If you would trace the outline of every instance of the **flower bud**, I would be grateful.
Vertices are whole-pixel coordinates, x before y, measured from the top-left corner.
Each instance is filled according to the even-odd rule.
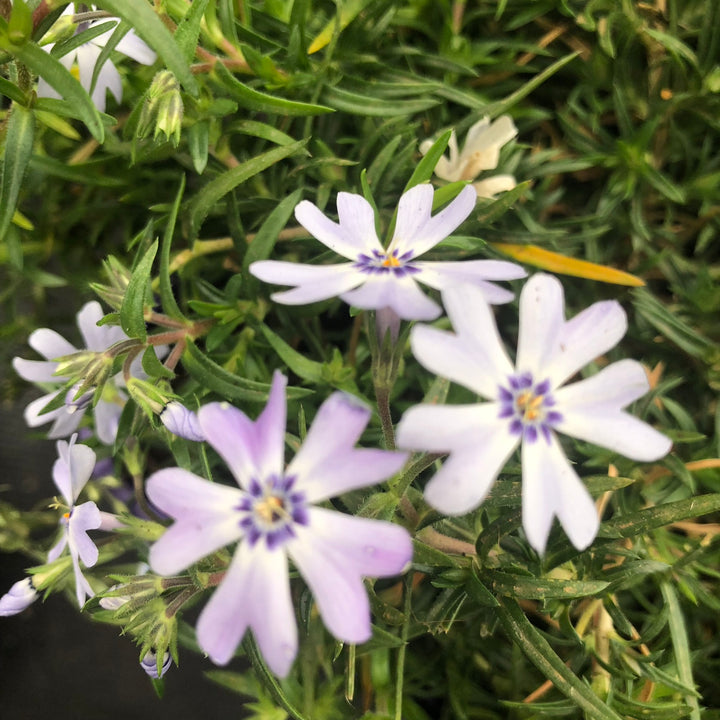
[[[20,613],[32,604],[39,596],[35,588],[32,583],[32,579],[29,577],[15,583],[6,594],[0,597],[0,616],[6,617]]]
[[[199,425],[196,413],[190,410],[181,403],[176,401],[171,401],[165,408],[160,415],[160,419],[167,429],[173,434],[186,439],[198,442],[202,442],[205,438]]]
[[[147,93],[137,126],[137,136],[143,138],[150,134],[151,129],[154,125],[154,132],[153,136],[156,141],[162,133],[165,140],[172,142],[176,147],[179,143],[184,112],[184,107],[180,91],[180,87],[173,73],[167,70],[161,70],[155,76]]]
[[[172,659],[169,652],[165,652],[161,664],[158,663],[157,655],[153,651],[148,651],[143,657],[140,662],[141,667],[151,678],[156,679],[162,678],[172,664]]]

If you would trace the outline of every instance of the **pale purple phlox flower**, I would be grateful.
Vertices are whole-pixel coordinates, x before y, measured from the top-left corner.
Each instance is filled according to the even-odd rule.
[[[310,585],[324,623],[335,637],[345,642],[362,643],[371,637],[370,608],[362,577],[388,577],[404,571],[412,556],[411,540],[406,530],[392,523],[350,516],[316,505],[334,495],[376,483],[396,473],[406,461],[407,453],[354,447],[369,420],[370,411],[349,395],[336,392],[322,405],[302,446],[286,469],[284,459],[286,410],[284,377],[276,371],[266,407],[254,423],[239,410],[225,403],[212,403],[198,409],[198,420],[203,436],[228,465],[239,488],[212,483],[178,467],[162,470],[149,477],[146,493],[154,505],[176,521],[150,549],[149,563],[155,572],[171,576],[229,544],[239,542],[227,572],[199,617],[196,630],[198,643],[216,664],[227,664],[248,627],[273,673],[286,677],[297,651],[298,639],[288,573],[288,557]]]
[[[294,289],[272,294],[271,298],[278,303],[296,305],[311,303],[337,296],[347,303],[362,309],[382,311],[388,309],[399,318],[409,320],[432,320],[441,314],[440,306],[420,290],[418,282],[439,290],[461,283],[470,283],[480,288],[489,303],[504,303],[514,298],[511,292],[493,285],[490,281],[518,279],[527,274],[515,263],[494,260],[424,261],[417,259],[451,234],[468,216],[475,206],[476,194],[471,187],[465,187],[448,206],[432,216],[434,190],[430,184],[421,184],[410,189],[400,198],[393,237],[387,249],[383,248],[376,234],[374,209],[362,195],[340,192],[337,198],[338,224],[328,218],[310,201],[303,201],[295,208],[295,216],[302,226],[322,243],[352,262],[327,265],[315,265],[269,260],[251,263],[250,272],[263,281],[283,285],[295,285]]]
[[[575,547],[585,549],[595,537],[600,523],[593,500],[565,455],[555,433],[560,433],[610,449],[637,461],[654,461],[668,453],[672,443],[667,437],[623,410],[649,390],[649,381],[639,362],[625,359],[607,366],[593,375],[569,385],[564,384],[584,366],[616,345],[627,329],[626,314],[617,301],[599,301],[566,322],[562,286],[555,277],[538,273],[525,284],[520,297],[520,316],[517,358],[514,366],[503,347],[491,310],[480,293],[470,286],[448,289],[442,298],[456,333],[416,325],[411,336],[412,353],[424,367],[473,391],[490,402],[451,406],[419,405],[405,412],[397,431],[398,447],[450,454],[448,459],[427,485],[424,496],[433,507],[448,515],[464,514],[476,508],[515,449],[521,444],[523,529],[531,545],[540,553],[544,552],[553,519],[556,515]]]
[[[23,611],[39,598],[39,596],[32,582],[32,577],[27,577],[13,584],[9,591],[0,598],[0,617],[6,617],[15,615]]]
[[[159,416],[162,423],[170,432],[179,437],[197,442],[201,442],[205,439],[197,419],[197,414],[178,401],[172,401],[168,403]]]

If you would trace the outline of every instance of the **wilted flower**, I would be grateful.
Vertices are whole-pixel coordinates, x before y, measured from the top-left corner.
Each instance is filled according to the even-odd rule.
[[[370,410],[345,393],[334,393],[321,407],[303,445],[286,469],[284,463],[286,406],[284,377],[276,372],[267,405],[255,423],[239,410],[222,402],[200,407],[197,418],[204,437],[229,466],[239,488],[212,483],[178,467],[162,470],[151,476],[146,484],[149,500],[176,521],[150,549],[150,565],[157,574],[172,575],[225,546],[240,540],[229,569],[197,621],[198,644],[216,664],[228,663],[249,626],[272,672],[285,677],[297,652],[298,637],[288,575],[288,556],[311,587],[325,625],[340,640],[360,644],[371,637],[369,601],[362,580],[363,576],[390,576],[402,572],[413,556],[409,533],[391,523],[346,515],[315,505],[335,495],[379,482],[397,472],[404,463],[407,453],[354,448],[370,417]]]
[[[15,615],[21,612],[31,605],[39,596],[33,585],[31,577],[28,577],[15,583],[6,594],[0,597],[0,616],[5,617]]]
[[[95,503],[90,501],[79,505],[75,505],[77,498],[89,479],[95,466],[96,456],[92,449],[82,444],[76,444],[77,435],[73,435],[69,442],[57,441],[58,458],[53,467],[53,481],[68,505],[68,511],[64,513],[60,521],[63,528],[61,539],[48,553],[48,563],[56,560],[67,546],[72,560],[76,584],[76,595],[80,608],[84,605],[86,597],[91,597],[95,594],[80,569],[80,561],[88,568],[94,565],[98,558],[98,549],[87,534],[88,530],[101,528],[102,516]]]
[[[44,328],[33,331],[28,340],[30,346],[47,360],[43,361],[29,360],[17,357],[13,358],[13,367],[21,378],[44,386],[59,385],[64,389],[54,391],[42,396],[28,405],[24,414],[26,423],[33,428],[53,421],[48,437],[54,439],[70,436],[77,429],[85,411],[91,403],[94,390],[89,390],[76,399],[79,384],[65,391],[64,387],[69,378],[56,375],[59,365],[57,358],[78,353],[77,349],[54,330]],[[90,357],[95,353],[102,353],[114,344],[128,338],[119,326],[97,324],[104,315],[100,304],[94,301],[85,304],[77,314],[77,324]],[[113,444],[116,435],[120,416],[127,397],[123,389],[123,375],[119,374],[105,384],[103,394],[93,409],[97,437],[105,444]],[[43,409],[63,391],[65,395],[65,403],[59,408],[43,413]]]
[[[476,289],[466,286],[446,291],[443,298],[456,334],[425,326],[414,327],[411,341],[414,356],[429,370],[454,381],[490,400],[486,403],[457,406],[417,406],[404,413],[396,434],[399,447],[451,454],[426,488],[425,497],[431,505],[447,515],[465,514],[479,505],[509,457],[521,442],[523,527],[530,543],[540,554],[544,551],[553,519],[556,514],[574,546],[582,550],[592,542],[600,526],[594,502],[562,451],[556,432],[606,447],[635,460],[650,461],[664,456],[671,447],[670,439],[622,410],[650,389],[646,374],[640,363],[630,360],[617,361],[590,377],[563,387],[564,383],[590,361],[615,346],[627,329],[626,314],[616,301],[597,302],[567,322],[564,317],[563,286],[552,276],[537,274],[527,282],[520,296],[520,320],[517,359],[514,368],[499,336],[490,308]]]
[[[501,147],[517,135],[517,130],[510,116],[504,114],[491,123],[488,117],[483,117],[468,130],[462,152],[458,152],[458,144],[454,129],[448,142],[449,158],[442,156],[435,167],[435,174],[440,178],[450,182],[461,181],[473,181],[483,170],[491,170],[497,167]],[[515,188],[516,182],[512,175],[497,175],[472,184],[478,197],[491,198],[497,193]],[[432,140],[427,140],[420,144],[420,152],[425,155],[433,144]]]
[[[101,52],[111,37],[115,28],[111,28],[57,59],[70,71],[76,65],[81,85],[90,94],[94,104],[100,112],[105,112],[106,96],[108,89],[119,103],[122,98],[122,83],[120,75],[110,59],[106,60],[99,71],[96,82],[93,89],[92,80],[96,65]],[[156,54],[137,36],[133,30],[129,30],[113,49],[143,64],[150,65],[155,62]],[[37,92],[39,97],[61,98],[60,94],[42,78],[40,77]],[[92,29],[108,22],[107,18],[78,25],[76,34]],[[72,3],[62,14],[66,16],[74,14]],[[49,53],[54,46],[53,42],[42,47]]]
[[[309,232],[328,247],[352,261],[344,264],[313,265],[267,260],[250,264],[251,273],[266,282],[297,286],[291,290],[275,293],[271,297],[276,302],[295,305],[310,303],[336,296],[356,307],[381,311],[388,308],[401,318],[409,320],[429,320],[438,317],[442,309],[419,289],[417,281],[436,289],[441,289],[460,283],[472,283],[481,289],[488,302],[500,303],[512,300],[512,292],[492,285],[488,280],[509,280],[526,276],[521,267],[506,261],[480,260],[433,262],[416,259],[448,236],[468,217],[475,204],[475,192],[468,186],[442,211],[432,216],[434,190],[430,184],[420,184],[404,193],[399,203],[394,234],[388,249],[383,249],[375,230],[375,219],[372,207],[361,195],[340,192],[337,199],[339,223],[332,222],[312,203],[303,200],[295,209],[295,217]]]

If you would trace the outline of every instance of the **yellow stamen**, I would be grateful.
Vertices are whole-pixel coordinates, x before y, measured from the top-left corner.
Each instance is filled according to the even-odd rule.
[[[525,420],[530,421],[535,421],[541,416],[541,410],[544,399],[544,395],[536,395],[528,390],[519,395],[516,399],[516,405],[518,412],[522,413]]]
[[[282,499],[275,496],[271,496],[266,498],[262,501],[256,504],[254,509],[258,516],[264,521],[270,523],[275,522],[280,519],[287,516]]]
[[[401,264],[399,260],[395,256],[391,255],[387,255],[381,263],[383,267],[399,267]]]
[[[70,514],[71,513],[67,512],[63,514],[63,519],[68,520],[69,520],[70,516]]]

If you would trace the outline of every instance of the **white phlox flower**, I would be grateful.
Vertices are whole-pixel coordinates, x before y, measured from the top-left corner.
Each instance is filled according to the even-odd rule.
[[[500,149],[517,135],[517,130],[510,116],[504,114],[491,123],[488,117],[483,117],[469,129],[462,151],[459,151],[456,134],[453,130],[448,143],[449,157],[444,156],[440,158],[435,168],[436,176],[450,182],[474,180],[482,171],[495,169],[499,161]],[[517,185],[512,175],[502,174],[472,183],[478,197],[491,198],[498,193],[512,189]],[[427,140],[420,144],[420,151],[424,156],[433,144],[432,140]]]
[[[96,455],[92,449],[82,444],[76,444],[77,435],[73,435],[69,442],[61,441],[57,443],[58,458],[53,467],[53,480],[68,506],[68,510],[59,521],[63,529],[60,540],[48,553],[48,562],[52,562],[58,558],[67,546],[71,557],[76,584],[76,595],[80,608],[84,605],[86,597],[93,597],[94,593],[80,567],[80,560],[87,569],[96,564],[98,557],[98,549],[87,534],[88,530],[101,528],[103,521],[102,514],[92,500],[76,506],[76,501],[91,475],[96,461]]]
[[[106,107],[106,97],[108,89],[119,103],[122,99],[122,83],[120,74],[109,58],[100,68],[94,88],[91,83],[96,64],[102,50],[114,32],[114,27],[58,58],[59,62],[71,72],[76,66],[79,81],[83,87],[91,96],[93,103],[100,112],[104,112]],[[133,30],[129,30],[113,49],[142,64],[149,65],[155,63],[156,53],[139,38]],[[41,77],[38,82],[37,96],[42,97],[61,98],[60,94]],[[76,34],[108,22],[107,18],[78,25]],[[74,11],[72,3],[63,13],[63,15],[73,15]],[[44,51],[50,52],[55,44],[51,43],[43,46]]]
[[[515,366],[507,355],[491,311],[481,294],[471,285],[449,289],[442,294],[455,334],[426,326],[415,326],[411,336],[412,353],[425,368],[464,386],[489,401],[484,403],[452,406],[419,405],[405,412],[397,430],[397,447],[449,454],[448,459],[426,487],[425,498],[433,507],[448,515],[461,515],[479,506],[498,474],[517,447],[521,444],[523,529],[530,543],[540,554],[544,551],[553,520],[556,515],[574,546],[584,550],[594,539],[600,524],[594,502],[560,447],[557,432],[613,450],[637,461],[656,461],[670,450],[671,440],[623,409],[650,389],[644,368],[636,360],[621,360],[576,383],[564,384],[584,366],[616,345],[627,329],[626,313],[616,301],[599,301],[566,322],[562,286],[555,277],[538,273],[525,284],[520,297],[519,341]]]
[[[348,304],[367,310],[390,310],[400,318],[408,320],[431,320],[441,314],[440,306],[420,290],[418,282],[435,289],[442,289],[460,283],[470,283],[479,287],[487,301],[493,303],[509,302],[513,296],[510,291],[496,286],[488,281],[517,279],[525,276],[524,270],[512,262],[488,260],[444,261],[422,261],[418,258],[450,235],[468,216],[475,206],[475,191],[467,186],[447,207],[432,216],[434,190],[430,184],[421,184],[410,189],[400,197],[394,234],[387,249],[383,248],[376,234],[374,209],[362,195],[340,192],[337,198],[338,224],[329,219],[311,202],[303,201],[295,208],[295,218],[319,241],[352,262],[329,265],[314,265],[268,260],[250,264],[251,273],[265,282],[296,286],[291,290],[275,293],[270,297],[277,303],[299,305],[320,301],[337,295]]]

